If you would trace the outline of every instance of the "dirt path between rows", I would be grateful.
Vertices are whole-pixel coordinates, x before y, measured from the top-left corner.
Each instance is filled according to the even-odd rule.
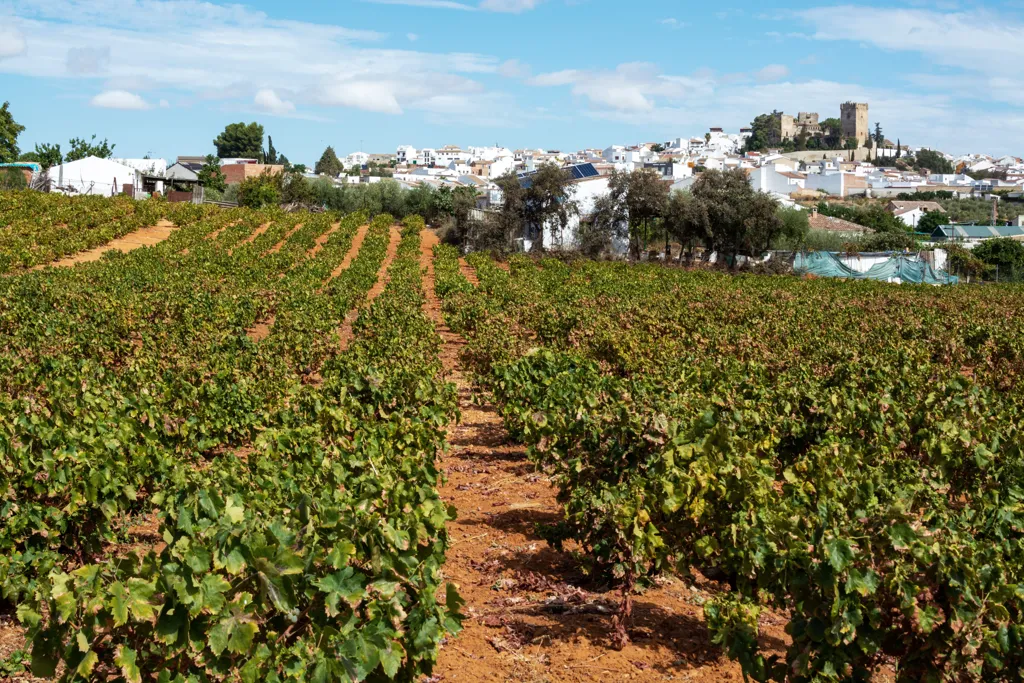
[[[99,247],[72,255],[52,263],[35,266],[32,270],[37,270],[48,267],[70,267],[79,263],[96,262],[108,251],[115,250],[126,253],[142,247],[155,245],[167,239],[178,228],[173,223],[165,219],[161,219],[155,225],[142,228],[119,238],[113,240]]]
[[[345,350],[353,337],[353,324],[357,320],[360,310],[371,305],[374,300],[383,293],[389,281],[389,269],[396,256],[401,236],[401,232],[397,226],[391,226],[389,236],[389,242],[386,254],[378,271],[376,281],[372,288],[370,289],[361,305],[357,306],[347,313],[339,333],[341,351]]]
[[[456,583],[466,603],[464,631],[444,644],[432,681],[512,681],[516,683],[616,681],[742,681],[740,669],[711,645],[703,620],[701,603],[710,597],[713,585],[692,586],[672,577],[635,598],[632,643],[620,652],[610,647],[611,620],[608,613],[615,605],[619,594],[586,578],[571,555],[554,551],[538,535],[534,525],[557,521],[562,513],[549,480],[528,462],[524,447],[510,442],[494,406],[484,397],[473,398],[474,388],[459,359],[466,342],[445,325],[434,287],[432,248],[438,241],[432,231],[423,232],[421,267],[425,269],[426,308],[444,342],[440,355],[448,377],[458,388],[462,422],[449,427],[450,450],[441,462],[448,481],[440,488],[443,499],[457,508],[459,517],[449,525],[451,544],[443,570],[447,579]],[[768,644],[784,635],[780,624],[764,623]]]
[[[460,269],[464,277],[475,287],[479,285],[479,280],[475,269],[463,258],[459,258]]]
[[[328,279],[324,284],[325,285],[338,276],[349,267],[358,254],[369,230],[369,225],[363,225],[358,228],[352,240],[349,250],[342,261],[332,272]]]
[[[323,248],[332,235],[341,227],[341,222],[334,222],[330,229],[316,238],[315,245],[307,251],[307,257],[311,258],[317,255]]]
[[[299,223],[286,233],[282,239],[264,254],[273,254],[278,253],[293,235],[301,229],[304,225],[303,223]]]
[[[270,228],[272,224],[269,222],[262,224],[255,230],[241,241],[234,247],[228,250],[228,256],[232,255],[235,250],[245,245],[250,244],[256,240],[256,239]]]

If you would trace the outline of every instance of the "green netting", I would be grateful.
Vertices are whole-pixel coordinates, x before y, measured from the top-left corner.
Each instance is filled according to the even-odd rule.
[[[893,255],[887,261],[877,264],[865,272],[858,272],[845,265],[834,252],[806,252],[797,254],[794,264],[794,272],[811,274],[821,277],[836,277],[852,279],[866,279],[891,282],[923,283],[933,285],[958,284],[958,278],[941,271],[937,271],[929,264],[916,257],[901,255]]]

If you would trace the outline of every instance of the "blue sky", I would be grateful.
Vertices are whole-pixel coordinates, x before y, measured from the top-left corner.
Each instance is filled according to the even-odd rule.
[[[1024,154],[1024,3],[964,2],[836,4],[807,0],[798,3],[587,0],[349,0],[228,4],[180,0],[0,0],[0,101],[7,100],[25,128],[21,148],[95,133],[116,143],[118,156],[166,156],[212,153],[212,140],[227,122],[259,120],[291,161],[312,163],[329,143],[338,151],[393,151],[396,146],[491,145],[571,150],[703,134],[710,125],[735,130],[765,110],[818,111],[823,117],[837,115],[842,100],[869,101],[871,122],[880,121],[888,138],[956,153]]]

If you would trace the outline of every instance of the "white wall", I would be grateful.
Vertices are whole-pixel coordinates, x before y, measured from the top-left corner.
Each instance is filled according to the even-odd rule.
[[[791,178],[782,175],[771,166],[763,166],[753,170],[749,176],[750,185],[756,190],[784,195],[788,195],[801,189],[805,186],[806,181]]]
[[[550,226],[545,226],[542,237],[544,248],[548,250],[570,249],[576,247],[577,242],[576,238],[581,220],[590,216],[593,212],[597,199],[607,194],[609,189],[609,178],[605,176],[584,180],[574,184],[575,189],[572,199],[578,203],[580,215],[571,218],[566,229],[561,231],[557,240],[555,232]],[[614,241],[613,250],[617,253],[624,253],[629,246],[624,242]],[[524,248],[529,251],[533,244],[532,240],[524,240]]]
[[[917,208],[895,216],[907,226],[912,228],[916,228],[918,223],[926,212],[923,209]]]
[[[809,190],[819,190],[833,196],[845,196],[845,183],[843,173],[817,173],[808,175],[805,181],[805,188]]]
[[[490,165],[488,177],[492,179],[498,178],[512,170],[515,166],[515,162],[514,157],[507,157],[503,156],[494,160]]]
[[[137,173],[135,169],[112,161],[95,157],[88,157],[84,159],[49,168],[46,175],[54,185],[54,191],[66,194],[86,194],[106,196],[120,194],[124,185],[137,185]]]

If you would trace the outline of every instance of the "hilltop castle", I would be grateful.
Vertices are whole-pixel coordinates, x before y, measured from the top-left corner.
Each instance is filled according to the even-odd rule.
[[[859,147],[867,146],[870,136],[868,112],[868,103],[845,102],[840,105],[840,112],[841,134],[843,138],[855,138]],[[821,124],[818,113],[799,112],[795,119],[792,115],[780,114],[780,132],[783,140],[795,139],[802,134],[815,138],[821,137],[824,133]]]

